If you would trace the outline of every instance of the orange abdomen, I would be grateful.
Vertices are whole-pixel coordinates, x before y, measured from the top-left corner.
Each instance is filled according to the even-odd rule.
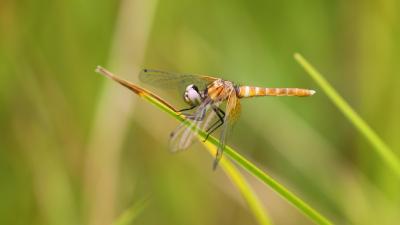
[[[266,96],[292,96],[305,97],[313,95],[315,92],[314,90],[298,88],[265,88],[249,86],[240,86],[238,89],[238,97],[241,98],[245,97]]]

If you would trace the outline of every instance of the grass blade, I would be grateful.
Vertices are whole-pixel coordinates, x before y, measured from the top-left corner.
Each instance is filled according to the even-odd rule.
[[[317,224],[333,224],[330,221],[286,188],[242,156],[238,153],[228,146],[225,146],[224,155],[226,155],[252,175],[271,188],[286,200],[311,219]],[[110,78],[131,90],[148,101],[173,117],[188,126],[191,123],[182,116],[176,113],[176,109],[158,96],[125,80],[120,79],[116,77],[110,72],[103,68],[98,66],[95,71]],[[217,146],[219,145],[219,141],[214,136],[209,136],[207,143]],[[193,128],[196,133],[204,140],[207,134],[204,131]]]
[[[259,224],[263,225],[267,225],[272,224],[267,214],[265,209],[250,186],[245,179],[232,163],[224,157],[222,157],[220,163],[221,167],[230,179],[240,192],[243,197],[248,205],[251,211],[254,215]],[[217,151],[217,147],[209,142],[202,142],[212,156],[215,156]],[[199,136],[200,140],[203,140],[202,137]]]
[[[148,206],[149,202],[149,197],[146,197],[142,199],[133,204],[133,205],[124,211],[112,224],[113,225],[127,225],[131,224],[144,209]]]
[[[393,169],[396,174],[400,177],[400,162],[398,158],[390,147],[386,145],[382,139],[378,135],[354,110],[338,93],[318,71],[301,55],[295,52],[294,57],[296,60],[314,80],[328,96],[331,100],[347,118],[370,143],[379,156],[381,156],[384,161],[389,167]]]

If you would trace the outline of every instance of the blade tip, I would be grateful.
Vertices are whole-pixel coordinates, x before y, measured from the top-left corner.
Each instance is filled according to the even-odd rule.
[[[99,64],[94,71],[100,74],[109,78],[113,79],[114,76],[107,70],[101,66]]]
[[[103,66],[97,65],[95,71],[97,73],[104,75],[105,69],[106,68],[101,67]]]
[[[95,69],[95,72],[100,73],[103,68],[104,67],[102,67],[99,65],[97,65]]]

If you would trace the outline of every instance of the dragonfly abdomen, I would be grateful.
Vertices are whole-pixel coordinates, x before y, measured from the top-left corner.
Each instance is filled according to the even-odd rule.
[[[240,86],[238,89],[238,97],[241,98],[246,97],[267,96],[293,96],[304,97],[313,95],[316,92],[313,90],[298,88],[265,88],[249,86]]]

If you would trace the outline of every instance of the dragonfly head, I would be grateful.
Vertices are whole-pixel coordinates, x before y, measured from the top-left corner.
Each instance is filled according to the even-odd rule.
[[[202,96],[197,86],[193,84],[191,84],[187,86],[186,89],[184,93],[184,98],[185,102],[189,104],[189,105],[196,106],[200,104],[202,100]]]

